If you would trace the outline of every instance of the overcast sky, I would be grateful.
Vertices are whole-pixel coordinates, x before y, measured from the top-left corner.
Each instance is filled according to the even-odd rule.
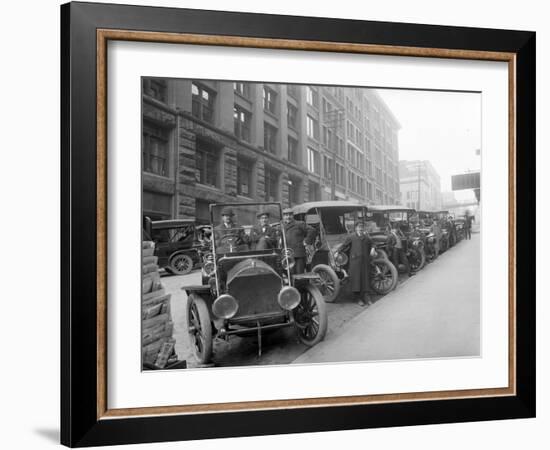
[[[480,169],[480,156],[476,155],[476,149],[481,149],[481,95],[477,93],[440,92],[386,89],[377,89],[377,93],[382,97],[401,125],[398,135],[400,161],[418,159],[430,161],[441,178],[441,191],[451,191],[451,176],[463,172]],[[458,200],[475,198],[473,192],[469,191],[456,191],[455,195]]]

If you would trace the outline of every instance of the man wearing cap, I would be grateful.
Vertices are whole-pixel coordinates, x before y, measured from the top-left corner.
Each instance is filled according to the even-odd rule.
[[[251,233],[251,240],[255,245],[255,250],[264,250],[276,247],[277,243],[278,235],[277,230],[273,227],[269,225],[270,212],[261,212],[256,215],[259,220],[258,225],[252,228]]]
[[[313,227],[309,226],[304,222],[295,220],[291,208],[286,208],[283,212],[283,220],[285,237],[287,247],[293,250],[295,260],[294,273],[299,274],[304,273],[306,262],[306,252],[304,244],[311,245],[315,242],[316,231]]]
[[[226,207],[222,209],[221,216],[222,222],[214,228],[216,246],[218,251],[222,253],[237,251],[239,246],[247,245],[249,240],[245,233],[243,228],[233,222],[234,214],[232,208]]]
[[[362,221],[356,222],[354,232],[348,235],[341,248],[349,247],[349,277],[351,288],[355,300],[359,306],[365,306],[365,304],[373,304],[368,292],[370,288],[370,254],[372,243],[370,236],[365,231],[365,227]]]

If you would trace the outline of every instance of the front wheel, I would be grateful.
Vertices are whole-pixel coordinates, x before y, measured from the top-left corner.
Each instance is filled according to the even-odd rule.
[[[207,364],[211,361],[213,343],[211,317],[207,305],[203,298],[195,294],[190,294],[188,300],[188,314],[187,321],[189,337],[195,356],[200,364]]]
[[[426,262],[426,256],[423,248],[413,247],[410,252],[409,257],[409,263],[412,271],[416,272],[422,269]]]
[[[315,273],[319,275],[320,279],[320,284],[319,289],[326,303],[333,303],[337,297],[339,293],[340,289],[340,280],[337,275],[331,267],[327,265],[323,264],[318,264],[311,270]]]
[[[370,283],[373,290],[380,295],[384,295],[388,293],[396,287],[398,279],[398,275],[397,270],[393,264],[389,260],[381,259],[372,260],[371,262]]]
[[[328,325],[328,317],[326,309],[326,305],[322,295],[318,288],[312,285],[308,285],[300,288],[301,300],[299,304],[293,311],[294,320],[300,341],[308,346],[313,346],[322,341],[326,333]]]
[[[177,254],[171,258],[170,263],[170,271],[175,274],[179,275],[183,275],[187,274],[191,272],[193,268],[193,262],[192,258],[188,255],[184,254]]]

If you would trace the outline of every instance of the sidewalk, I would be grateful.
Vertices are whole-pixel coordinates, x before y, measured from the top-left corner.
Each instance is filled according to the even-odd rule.
[[[439,357],[478,356],[480,352],[480,234],[473,234],[471,240],[464,240],[443,254],[434,262],[428,265],[415,276],[398,286],[396,290],[382,298],[324,341],[309,350],[292,362],[301,364],[327,362],[382,360]]]

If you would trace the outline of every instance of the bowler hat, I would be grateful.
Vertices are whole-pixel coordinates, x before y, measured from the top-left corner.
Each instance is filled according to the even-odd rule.
[[[284,214],[293,214],[293,212],[292,208],[286,208],[281,212]]]
[[[257,218],[259,218],[264,215],[265,215],[269,217],[270,217],[270,213],[268,212],[260,212],[257,214]]]
[[[221,216],[225,216],[223,215],[230,216],[234,216],[234,212],[233,212],[232,208],[228,207],[224,207],[221,212]]]

